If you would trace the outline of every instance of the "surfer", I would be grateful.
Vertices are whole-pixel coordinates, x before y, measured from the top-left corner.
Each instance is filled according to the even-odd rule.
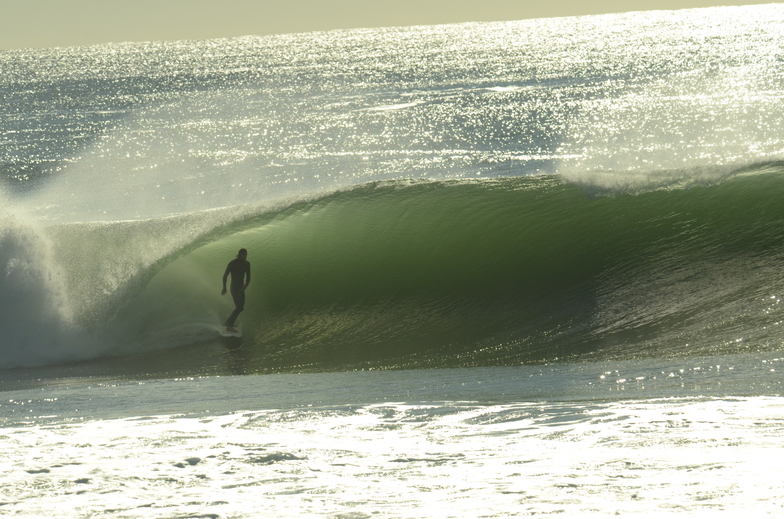
[[[234,324],[239,314],[244,310],[245,298],[245,292],[251,280],[250,264],[247,260],[247,250],[242,248],[235,259],[229,262],[223,276],[223,287],[221,295],[225,295],[227,292],[226,284],[229,274],[231,274],[231,284],[230,286],[231,294],[235,304],[235,309],[224,324],[228,331],[235,331]]]

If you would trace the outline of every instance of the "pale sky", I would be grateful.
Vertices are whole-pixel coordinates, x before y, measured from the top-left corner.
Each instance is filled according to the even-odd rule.
[[[475,21],[499,21],[648,10],[779,3],[761,0],[413,0],[0,0],[0,50],[31,47],[59,47],[111,42],[197,39],[319,31],[340,29],[442,24]]]

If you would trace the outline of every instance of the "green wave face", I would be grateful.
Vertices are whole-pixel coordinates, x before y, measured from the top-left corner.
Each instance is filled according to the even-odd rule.
[[[594,198],[555,177],[468,181],[371,184],[277,211],[238,219],[211,232],[206,243],[195,242],[179,257],[165,266],[118,312],[113,322],[151,332],[159,342],[165,331],[175,343],[194,339],[185,332],[194,322],[219,324],[233,308],[230,297],[220,298],[220,279],[226,264],[241,247],[248,248],[253,277],[242,316],[244,356],[252,371],[301,367],[393,366],[398,367],[493,365],[588,357],[601,358],[678,355],[779,347],[784,342],[777,293],[784,285],[784,207],[780,165],[759,168],[709,187]]]

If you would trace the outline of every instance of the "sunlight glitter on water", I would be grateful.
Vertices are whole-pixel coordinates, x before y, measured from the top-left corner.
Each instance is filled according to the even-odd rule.
[[[152,517],[161,514],[214,514],[221,517],[253,517],[260,511],[280,517],[353,516],[475,517],[487,514],[517,515],[630,513],[651,517],[663,512],[710,513],[731,516],[742,511],[764,514],[782,510],[774,497],[784,495],[784,473],[776,461],[784,426],[784,403],[776,398],[676,399],[598,404],[537,403],[484,406],[464,403],[423,405],[388,404],[271,410],[194,418],[159,416],[5,429],[4,456],[11,468],[4,476],[2,509],[19,516],[42,514],[54,508],[63,511],[61,517],[79,517],[99,513],[119,517]],[[62,505],[63,497],[68,496],[67,512]]]

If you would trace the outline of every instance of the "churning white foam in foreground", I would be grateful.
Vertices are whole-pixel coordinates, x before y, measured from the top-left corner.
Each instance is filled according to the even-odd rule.
[[[36,427],[20,425],[4,428],[1,511],[17,517],[43,516],[56,509],[60,517],[83,517],[98,514],[109,517],[467,517],[564,514],[568,516],[604,517],[617,514],[651,518],[671,514],[706,517],[760,516],[780,512],[784,485],[784,470],[778,461],[784,404],[779,398],[753,397],[732,399],[678,398],[603,403],[581,402],[540,402],[497,404],[457,403],[347,405],[242,411],[214,416],[146,416],[96,421],[75,421]]]

